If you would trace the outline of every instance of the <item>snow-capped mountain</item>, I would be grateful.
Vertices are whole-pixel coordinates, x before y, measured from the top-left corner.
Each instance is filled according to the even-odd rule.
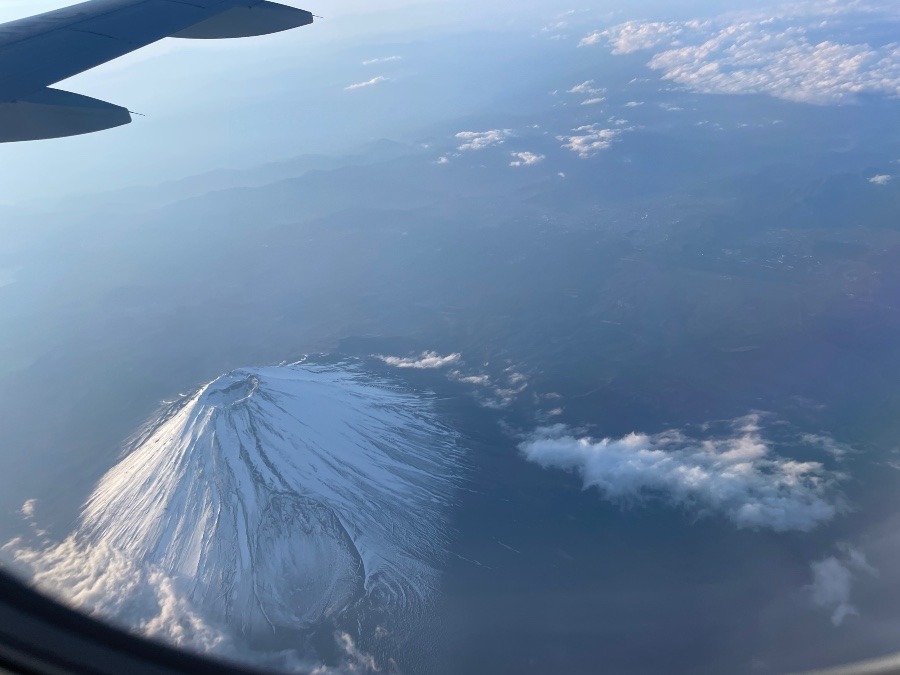
[[[447,542],[445,519],[460,469],[460,454],[454,434],[437,422],[429,400],[367,375],[354,364],[304,364],[236,370],[169,406],[134,437],[124,458],[102,478],[85,505],[77,530],[65,542],[39,551],[17,542],[13,555],[30,568],[37,584],[73,603],[145,632],[210,650],[237,639],[266,637],[280,630],[302,629],[351,609],[391,619],[393,632],[413,623],[427,607]]]

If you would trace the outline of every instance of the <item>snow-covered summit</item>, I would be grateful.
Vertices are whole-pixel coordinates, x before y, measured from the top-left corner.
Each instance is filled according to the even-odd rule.
[[[427,606],[446,544],[445,519],[460,466],[456,437],[436,420],[429,400],[367,375],[354,365],[297,365],[236,370],[169,406],[136,435],[125,457],[103,477],[85,505],[77,531],[64,543],[43,551],[19,548],[17,558],[31,567],[37,583],[77,604],[147,632],[184,642],[184,626],[166,626],[159,580],[203,622],[234,636],[261,636],[283,629],[302,629],[352,608],[393,617],[399,625],[412,623]],[[139,569],[144,579],[123,595],[121,575],[133,575]],[[73,565],[73,559],[115,558],[116,564]]]

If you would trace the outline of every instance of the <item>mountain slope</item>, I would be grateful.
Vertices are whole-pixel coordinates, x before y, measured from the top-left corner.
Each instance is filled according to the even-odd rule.
[[[247,638],[256,643],[351,613],[359,620],[372,619],[398,637],[426,611],[447,541],[443,518],[451,502],[460,459],[454,435],[436,421],[429,401],[371,377],[352,365],[297,365],[235,370],[172,404],[136,435],[126,456],[102,478],[85,505],[78,528],[66,542],[37,551],[16,543],[15,558],[32,568],[37,584],[71,602],[143,632],[208,649]]]

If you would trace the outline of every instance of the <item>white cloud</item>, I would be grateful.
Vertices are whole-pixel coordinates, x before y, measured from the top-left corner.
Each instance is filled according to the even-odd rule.
[[[868,179],[869,182],[876,185],[881,186],[887,185],[892,179],[892,175],[880,174],[872,177]]]
[[[459,371],[451,371],[448,375],[449,379],[477,386],[491,386],[491,380],[489,376],[484,374],[474,375],[465,375]]]
[[[605,93],[606,89],[595,87],[593,80],[588,80],[567,90],[567,93],[574,94],[589,94],[593,95]]]
[[[605,37],[604,31],[595,31],[581,39],[578,45],[579,47],[593,45],[598,43],[602,41]]]
[[[809,588],[814,604],[831,612],[832,623],[837,627],[849,616],[858,615],[858,611],[851,603],[851,592],[853,583],[860,572],[877,577],[877,572],[868,563],[863,553],[849,546],[844,546],[841,557],[831,556],[811,564],[813,581]]]
[[[99,617],[148,637],[162,639],[179,646],[202,652],[215,652],[221,655],[234,656],[233,647],[223,631],[204,619],[183,595],[177,581],[155,566],[140,564],[112,547],[106,546],[83,547],[73,534],[58,545],[47,550],[30,548],[17,538],[2,548],[42,592],[91,615]]]
[[[489,389],[476,394],[476,398],[481,406],[490,409],[500,410],[508,408],[529,386],[526,376],[511,366],[505,369],[502,377],[503,383],[486,379],[483,384]]]
[[[648,50],[654,51],[648,65],[669,80],[701,93],[732,94],[766,94],[792,101],[816,104],[843,104],[856,102],[860,95],[900,96],[900,42],[874,46],[860,41],[858,27],[867,23],[900,24],[900,16],[881,7],[855,3],[838,3],[824,0],[786,4],[776,11],[721,15],[715,19],[667,22],[630,21],[589,35],[580,42],[582,46],[606,42],[616,55]],[[822,21],[830,18],[828,39],[822,39]]]
[[[456,134],[456,138],[463,141],[457,148],[461,151],[475,151],[484,149],[491,146],[501,144],[512,135],[512,131],[508,129],[495,129],[482,132],[463,131]]]
[[[602,128],[598,123],[579,127],[573,130],[573,134],[569,136],[560,136],[556,138],[564,143],[563,147],[573,151],[582,158],[588,158],[610,147],[615,140],[621,135],[623,129],[614,129]]]
[[[670,43],[685,31],[685,24],[678,22],[653,22],[629,21],[608,30],[594,32],[584,38],[580,41],[579,46],[586,46],[595,44],[605,40],[612,45],[614,54],[627,54],[640,50],[651,49],[658,46]]]
[[[568,27],[568,21],[557,21],[552,23],[548,24],[541,28],[541,32],[547,33],[548,32],[555,32],[564,29]]]
[[[634,101],[630,101],[625,104],[625,107],[633,108],[637,107],[645,105],[644,104],[644,102]]]
[[[365,60],[361,64],[366,66],[380,64],[402,60],[402,56],[397,55],[390,56]]]
[[[448,164],[450,160],[449,159],[449,158],[445,156],[441,156],[434,162],[437,164],[441,165]]]
[[[545,156],[541,154],[537,154],[529,152],[514,152],[510,154],[514,160],[510,162],[510,166],[514,167],[531,166],[541,162],[545,159]]]
[[[381,76],[377,76],[366,81],[353,84],[346,86],[345,90],[349,91],[356,90],[373,86],[377,85],[384,82],[388,81],[388,78]]]
[[[37,504],[37,499],[30,499],[25,501],[20,509],[21,515],[28,519],[33,518]]]
[[[351,635],[345,632],[337,632],[334,637],[339,649],[343,654],[343,661],[341,665],[336,667],[321,665],[310,671],[309,675],[350,675],[376,673],[381,671],[374,657],[363,651],[357,646]],[[378,627],[375,632],[384,631],[383,627]]]
[[[225,629],[199,611],[189,600],[180,580],[149,564],[141,564],[112,546],[86,547],[72,534],[61,543],[48,549],[32,549],[19,538],[3,546],[2,552],[11,557],[12,563],[44,593],[87,614],[148,638],[168,642],[180,648],[231,660],[258,668],[282,672],[306,672],[319,675],[345,675],[379,672],[372,656],[360,650],[346,633],[337,633],[334,638],[341,657],[340,665],[332,667],[314,663],[294,651],[269,653],[252,650],[234,640]]]
[[[568,89],[566,93],[580,95],[586,95],[589,97],[582,102],[581,105],[593,105],[601,103],[607,100],[601,95],[607,92],[605,88],[595,86],[594,80],[587,80]]]
[[[511,385],[517,385],[527,381],[527,379],[525,375],[521,373],[514,370],[508,369],[507,372],[509,373],[508,378]]]
[[[401,357],[377,355],[377,358],[389,365],[400,368],[429,369],[434,369],[443,367],[457,362],[461,359],[461,354],[457,353],[450,354],[446,356],[442,356],[433,351],[427,351],[416,357]]]
[[[562,425],[542,428],[518,447],[526,458],[546,468],[557,468],[580,473],[586,488],[595,486],[605,499],[619,503],[639,501],[647,497],[656,497],[667,503],[701,515],[716,514],[723,516],[740,528],[809,531],[834,517],[839,510],[833,499],[837,478],[817,462],[801,462],[774,455],[770,443],[762,436],[758,416],[753,415],[734,421],[730,436],[694,439],[677,430],[652,435],[633,433],[619,439],[578,437]]]
[[[480,387],[473,394],[479,405],[488,409],[501,410],[508,408],[529,386],[525,375],[516,371],[512,368],[507,368],[502,376],[496,381],[486,374],[473,374],[467,375],[457,370],[448,372],[448,379]]]

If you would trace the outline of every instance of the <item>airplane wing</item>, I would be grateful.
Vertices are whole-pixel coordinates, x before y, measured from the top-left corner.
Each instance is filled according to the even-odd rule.
[[[0,142],[34,140],[90,133],[130,123],[131,117],[126,108],[50,87],[55,83],[167,37],[206,39],[246,37],[287,30],[312,23],[313,15],[306,11],[264,0],[90,0],[76,5],[0,25]]]

